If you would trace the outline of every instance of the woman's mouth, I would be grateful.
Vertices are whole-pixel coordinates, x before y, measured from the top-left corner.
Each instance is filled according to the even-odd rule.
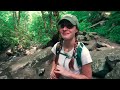
[[[63,35],[68,35],[70,33],[63,33]]]

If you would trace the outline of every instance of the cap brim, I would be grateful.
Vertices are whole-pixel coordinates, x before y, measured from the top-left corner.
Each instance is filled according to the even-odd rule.
[[[67,20],[74,25],[76,25],[76,24],[72,19],[68,18],[61,18],[63,19],[59,20],[58,25],[62,22],[60,21]]]

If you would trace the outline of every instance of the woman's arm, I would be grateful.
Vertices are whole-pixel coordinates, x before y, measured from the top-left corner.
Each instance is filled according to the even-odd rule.
[[[56,67],[55,60],[55,56],[54,54],[53,58],[51,70],[50,75],[50,79],[56,79],[57,78],[54,72],[54,71]]]
[[[74,79],[92,79],[92,74],[91,63],[88,64],[84,65],[83,65],[81,69],[81,74],[75,74],[71,72],[69,75],[69,77],[73,78]]]
[[[51,70],[52,72],[54,70],[56,65],[55,62],[55,56],[54,54],[53,58]]]
[[[58,73],[64,76],[68,77],[72,79],[92,79],[92,73],[91,64],[89,63],[90,64],[83,65],[81,69],[81,74],[76,74],[70,71],[65,70],[64,67],[58,65],[57,68],[57,70],[53,72]]]

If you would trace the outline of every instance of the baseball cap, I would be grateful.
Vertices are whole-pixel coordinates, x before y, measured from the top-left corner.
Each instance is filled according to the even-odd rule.
[[[78,20],[76,16],[69,14],[64,15],[60,20],[59,19],[58,26],[62,20],[67,20],[71,22],[72,24],[77,26],[77,28],[79,28],[79,24]]]

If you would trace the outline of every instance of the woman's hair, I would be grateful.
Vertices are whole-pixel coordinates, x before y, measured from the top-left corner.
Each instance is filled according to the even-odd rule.
[[[77,36],[79,31],[79,29],[77,33],[75,33],[75,41],[74,48],[73,55],[69,63],[69,68],[72,70],[74,70],[73,64],[74,66],[74,61],[76,50],[76,48],[78,44]],[[58,48],[59,52],[57,55],[56,53],[55,62],[57,64],[58,64],[59,54],[62,48],[63,44],[63,40],[65,40],[63,38],[59,36],[59,43],[60,41],[59,46],[58,44],[56,48]],[[77,27],[76,26],[76,28],[77,28]]]

